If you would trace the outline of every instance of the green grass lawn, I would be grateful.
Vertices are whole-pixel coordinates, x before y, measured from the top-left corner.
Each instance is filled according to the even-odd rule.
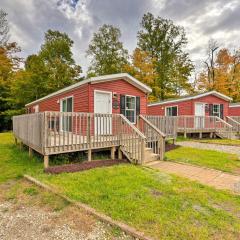
[[[149,235],[158,239],[166,239],[170,240],[179,239],[189,240],[196,239],[240,239],[240,197],[232,195],[226,191],[221,191],[172,175],[142,167],[128,164],[110,167],[94,169],[87,171],[75,173],[65,173],[57,175],[50,175],[44,174],[41,170],[42,164],[28,159],[27,153],[20,152],[12,143],[11,134],[0,134],[0,168],[5,167],[5,179],[20,176],[24,173],[29,173],[44,182],[52,186],[76,201],[81,201],[114,218],[135,227]],[[16,174],[12,170],[6,175],[9,169],[16,169]]]
[[[0,133],[0,184],[10,179],[18,178],[22,176],[26,173],[35,173],[41,171],[42,171],[43,167],[42,161],[39,159],[35,157],[34,158],[30,160],[28,156],[28,152],[26,151],[20,151],[13,143],[14,139],[11,133]]]
[[[165,158],[166,156],[166,160],[193,164],[201,166],[203,166],[220,170],[233,173],[235,172],[239,172],[240,168],[240,161],[237,155],[233,154],[225,153],[217,151],[211,150],[205,150],[187,147],[180,147],[166,153]]]

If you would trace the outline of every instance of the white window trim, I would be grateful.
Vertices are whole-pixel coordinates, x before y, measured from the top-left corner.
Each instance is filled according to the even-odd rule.
[[[220,105],[222,104],[214,104],[213,102],[213,116],[217,116],[215,115],[214,114],[214,105],[218,105],[219,106],[219,110],[218,114],[219,114],[217,117],[221,118],[221,109]],[[217,112],[216,111],[216,113],[217,113]]]
[[[169,106],[166,106],[165,109],[165,116],[169,116],[167,114],[167,110],[168,108],[177,107],[177,117],[178,115],[178,105],[173,105]]]
[[[136,124],[136,116],[137,118],[136,113],[136,96],[132,95],[125,95],[125,115],[126,117],[126,112],[127,110],[131,110],[134,111],[134,122],[129,121],[132,122],[130,123]],[[135,109],[127,109],[126,106],[126,98],[129,97],[134,97],[135,101]]]
[[[70,96],[68,96],[60,99],[60,112],[64,112],[62,110],[62,103],[63,101],[68,99],[71,98],[72,98],[72,111],[70,112],[73,112],[74,108],[74,96],[72,95]],[[60,132],[64,132],[64,130],[62,128],[62,117],[61,115],[60,119],[61,117],[59,126],[60,128]],[[73,131],[68,131],[71,132]],[[73,126],[72,127],[73,129]]]
[[[71,98],[72,98],[72,111],[70,112],[73,112],[74,108],[74,96],[72,95],[70,96],[68,96],[60,99],[60,112],[64,112],[62,110],[62,103],[63,101],[68,99]]]
[[[96,90],[95,88],[94,93],[94,113],[98,112],[97,111],[95,107],[96,103],[95,105],[95,99],[96,93],[105,93],[110,95],[110,114],[112,114],[112,92],[108,91],[100,90]]]

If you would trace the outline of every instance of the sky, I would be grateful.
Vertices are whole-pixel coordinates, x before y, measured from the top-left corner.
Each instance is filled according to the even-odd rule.
[[[111,24],[120,28],[122,33],[121,40],[131,54],[137,45],[137,40],[136,36],[139,29],[141,20],[144,13],[150,12],[157,16],[173,20],[174,24],[182,26],[185,28],[188,44],[185,49],[190,55],[191,59],[197,67],[201,67],[201,62],[206,59],[206,48],[210,39],[216,40],[221,47],[227,47],[231,49],[240,48],[240,0],[0,0],[0,6],[4,11],[8,13],[8,19],[10,27],[10,40],[18,43],[22,50],[21,56],[24,57],[38,52],[43,41],[45,32],[49,29],[57,30],[66,32],[74,42],[73,50],[74,58],[77,64],[81,65],[85,74],[89,65],[89,60],[86,56],[86,51],[93,35],[102,24]]]

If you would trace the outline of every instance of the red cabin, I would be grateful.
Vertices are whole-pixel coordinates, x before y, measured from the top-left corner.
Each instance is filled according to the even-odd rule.
[[[110,114],[117,113],[125,115],[131,122],[136,123],[136,116],[140,114],[147,114],[147,95],[151,92],[151,88],[150,88],[128,74],[124,73],[114,74],[90,78],[79,82],[75,84],[55,92],[33,102],[26,104],[27,111],[28,113],[48,111],[69,112],[105,113]]]
[[[174,116],[184,116],[182,115],[191,116],[217,116],[223,119],[229,115],[229,104],[232,99],[227,96],[215,91],[208,92],[190,96],[188,96],[176,99],[172,99],[156,103],[148,104],[148,115]]]
[[[239,102],[237,103],[230,103],[229,108],[229,116],[240,116],[240,103]]]

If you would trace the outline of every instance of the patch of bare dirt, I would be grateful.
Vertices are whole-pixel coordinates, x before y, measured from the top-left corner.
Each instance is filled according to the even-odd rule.
[[[93,161],[89,161],[91,162],[86,161],[82,163],[76,164],[70,164],[55,166],[50,167],[46,169],[45,170],[46,173],[57,174],[65,172],[75,172],[87,170],[94,168],[110,166],[117,165],[125,163],[125,164],[129,162],[126,160],[95,160]]]
[[[179,146],[174,144],[168,144],[170,143],[166,144],[165,149],[166,152],[173,150],[177,148],[179,148]]]
[[[107,224],[101,222],[84,211],[75,207],[70,204],[66,204],[63,200],[50,193],[47,193],[33,185],[25,181],[21,180],[22,181],[12,182],[6,184],[0,185],[0,240],[26,239],[29,240],[51,240],[55,239],[62,240],[99,240],[103,239],[110,240],[132,240],[133,238],[125,234],[119,230],[117,231]]]

